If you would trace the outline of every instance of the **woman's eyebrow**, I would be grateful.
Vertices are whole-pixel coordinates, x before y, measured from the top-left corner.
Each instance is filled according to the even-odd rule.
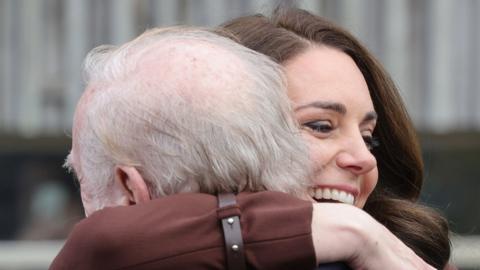
[[[362,122],[363,123],[376,121],[378,117],[377,113],[374,111],[370,111],[372,112],[368,112],[363,119]]]
[[[315,101],[304,105],[297,106],[294,110],[295,112],[301,110],[312,107],[315,108],[319,108],[324,109],[331,110],[343,115],[347,112],[346,106],[340,103],[334,102],[319,101]]]

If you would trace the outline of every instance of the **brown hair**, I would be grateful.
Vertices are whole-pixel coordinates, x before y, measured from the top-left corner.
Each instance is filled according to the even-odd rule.
[[[448,237],[448,225],[445,219],[434,210],[416,203],[419,196],[423,180],[423,164],[419,144],[412,124],[398,91],[390,77],[378,62],[359,41],[346,31],[322,18],[303,10],[291,8],[278,8],[270,18],[259,14],[235,19],[222,25],[223,29],[230,31],[241,44],[269,56],[279,63],[284,63],[315,44],[324,45],[339,49],[349,55],[360,69],[367,83],[374,106],[378,116],[378,123],[374,133],[381,143],[373,152],[378,162],[379,176],[379,184],[367,202],[365,210],[383,224],[426,261],[437,268],[443,268],[450,256],[450,245]]]

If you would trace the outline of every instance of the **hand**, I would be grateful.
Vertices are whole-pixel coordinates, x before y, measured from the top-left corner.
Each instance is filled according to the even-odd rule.
[[[367,269],[372,270],[381,269],[404,270],[402,269],[434,270],[435,268],[426,263],[385,227],[361,209],[349,205],[337,203],[313,203],[312,230],[312,236],[318,264],[322,263],[342,261],[346,263],[353,269]]]

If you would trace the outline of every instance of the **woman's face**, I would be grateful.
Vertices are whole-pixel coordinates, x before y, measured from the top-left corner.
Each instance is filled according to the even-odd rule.
[[[337,201],[352,204],[362,209],[368,197],[374,189],[378,179],[378,172],[376,160],[370,150],[375,144],[375,140],[372,136],[376,123],[377,118],[364,77],[352,59],[346,54],[330,47],[322,46],[315,46],[286,62],[285,67],[288,80],[288,88],[289,96],[293,103],[294,112],[309,147],[310,157],[313,162],[313,184],[309,192],[311,197],[316,201]]]

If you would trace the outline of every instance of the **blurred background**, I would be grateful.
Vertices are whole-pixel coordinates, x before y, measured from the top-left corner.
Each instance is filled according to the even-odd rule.
[[[177,24],[214,26],[238,16],[254,13],[269,13],[278,1],[252,0],[0,0],[0,265],[0,269],[46,269],[73,225],[83,217],[78,185],[61,165],[70,147],[70,132],[74,107],[83,89],[81,69],[82,60],[89,50],[101,44],[122,44],[149,28]],[[391,74],[400,89],[420,136],[425,160],[426,175],[422,201],[438,209],[448,217],[453,231],[454,263],[462,269],[480,269],[480,186],[480,34],[480,0],[310,0],[291,2],[298,6],[328,18],[350,30],[377,56]]]

